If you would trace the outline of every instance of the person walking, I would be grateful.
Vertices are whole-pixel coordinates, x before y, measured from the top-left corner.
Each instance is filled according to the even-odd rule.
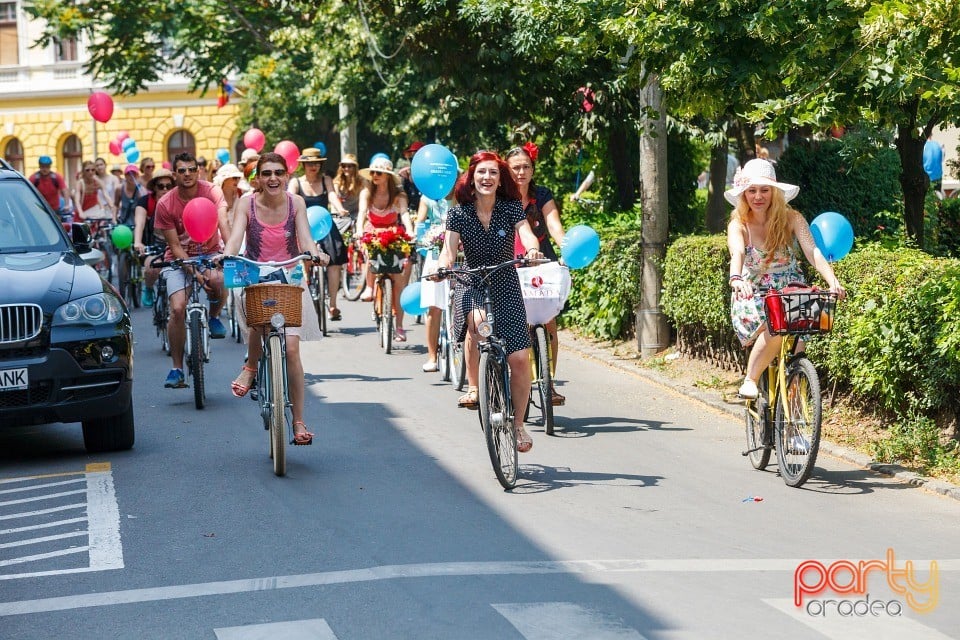
[[[520,235],[525,257],[533,259],[542,258],[538,242],[523,212],[519,191],[507,164],[495,152],[481,151],[471,157],[467,172],[458,179],[455,189],[456,205],[448,212],[444,245],[439,262],[441,268],[450,268],[456,259],[457,247],[462,243],[467,267],[494,266],[513,259],[515,235]],[[523,423],[530,392],[531,381],[530,352],[531,343],[518,275],[515,269],[504,269],[491,276],[491,293],[498,334],[506,344],[518,452],[528,452],[534,444]],[[478,406],[479,355],[477,325],[482,319],[483,304],[477,289],[457,284],[454,296],[456,340],[463,340],[469,391],[458,400],[459,407],[474,408]]]
[[[192,154],[185,152],[175,156],[173,167],[177,186],[162,196],[157,204],[154,227],[162,233],[168,245],[163,259],[168,262],[173,260],[221,253],[223,245],[222,238],[231,235],[226,213],[226,203],[219,187],[197,178],[199,169],[196,159]],[[226,329],[218,316],[225,302],[222,271],[215,269],[200,272],[187,265],[181,269],[165,268],[160,274],[166,281],[170,313],[168,328],[172,366],[164,384],[165,388],[186,388],[183,367],[188,276],[192,275],[200,281],[207,293],[210,306],[209,334],[211,338],[225,338]],[[192,240],[185,228],[183,217],[185,206],[195,198],[205,198],[213,202],[217,209],[218,225],[212,236],[203,243]]]

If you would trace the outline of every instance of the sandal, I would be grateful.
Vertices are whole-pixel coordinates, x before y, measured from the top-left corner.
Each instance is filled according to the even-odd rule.
[[[340,321],[342,318],[340,309],[333,308],[329,310],[329,317],[331,321]]]
[[[395,340],[398,342],[407,342],[406,330],[401,327],[395,327]]]
[[[518,452],[523,453],[529,452],[532,448],[533,444],[531,436],[526,431],[522,424],[516,428],[516,432],[517,448]]]
[[[296,421],[293,423],[294,433],[294,437],[290,444],[301,446],[299,445],[311,445],[314,434],[308,431],[304,422],[300,421]],[[299,425],[303,427],[303,431],[297,432],[295,428]]]
[[[479,404],[478,387],[469,387],[467,393],[461,396],[458,400],[458,406],[462,408],[475,409],[479,409]]]
[[[565,404],[566,398],[561,394],[554,388],[551,389],[552,405],[555,406],[562,406]]]
[[[257,369],[243,365],[241,374],[235,380],[231,382],[231,388],[232,394],[236,397],[241,398],[247,395],[256,380]],[[253,374],[248,384],[245,385],[240,382],[240,378],[244,375],[245,371]]]

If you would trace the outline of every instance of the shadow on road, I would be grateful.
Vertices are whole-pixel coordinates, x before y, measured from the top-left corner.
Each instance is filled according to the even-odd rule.
[[[672,423],[651,420],[609,416],[592,416],[581,418],[573,418],[555,417],[555,423],[558,429],[555,433],[556,437],[567,438],[586,437],[608,433],[625,433],[639,431],[692,431],[690,427],[668,427]],[[536,417],[532,422],[536,425],[538,420],[543,421]]]
[[[516,494],[537,493],[578,486],[614,484],[618,486],[650,487],[657,486],[663,476],[625,474],[615,473],[602,473],[587,471],[576,471],[566,467],[554,467],[537,464],[520,464],[520,478],[517,485],[511,492]]]

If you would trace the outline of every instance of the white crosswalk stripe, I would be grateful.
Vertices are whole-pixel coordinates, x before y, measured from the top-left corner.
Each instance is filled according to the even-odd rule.
[[[338,640],[336,636],[324,619],[308,619],[303,620],[230,627],[214,629],[217,640]]]
[[[645,637],[635,630],[624,626],[619,619],[604,612],[568,602],[543,602],[539,603],[517,603],[493,604],[492,606],[520,632],[526,640],[581,640],[588,637],[594,640],[645,640]]]
[[[0,480],[0,554],[1,580],[106,570],[123,568],[122,546],[120,540],[119,511],[109,464],[91,464],[83,471]]]

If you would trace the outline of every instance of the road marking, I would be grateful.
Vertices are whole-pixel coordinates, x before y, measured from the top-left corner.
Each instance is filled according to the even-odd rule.
[[[772,571],[792,573],[803,559],[623,559],[611,560],[423,563],[404,565],[389,565],[360,569],[189,584],[84,594],[0,603],[0,617],[124,604],[305,587],[345,584],[409,578],[503,575],[635,573],[740,572]],[[937,560],[940,572],[960,570],[960,559]],[[919,565],[927,561],[914,561]]]
[[[285,640],[337,640],[337,637],[324,619],[309,619],[301,620],[213,629],[218,640],[274,640],[278,638]]]
[[[790,599],[764,599],[763,602],[811,628],[830,640],[899,640],[906,637],[912,640],[952,640],[951,637],[920,623],[915,619],[902,616],[898,617],[880,616],[843,616],[837,615],[822,617],[809,615],[801,608],[797,608]]]
[[[86,465],[85,471],[2,479],[0,485],[12,487],[0,490],[0,495],[19,495],[24,497],[0,502],[0,507],[13,507],[34,503],[51,502],[56,505],[34,510],[7,512],[0,516],[0,520],[13,525],[0,530],[0,550],[30,548],[26,555],[0,557],[0,568],[27,564],[86,553],[87,561],[80,567],[75,559],[67,566],[48,570],[16,573],[0,573],[0,580],[118,569],[123,567],[119,509],[116,499],[110,463],[95,463]],[[59,527],[73,530],[23,537],[27,532],[54,529]],[[65,498],[83,495],[84,501],[67,504],[56,504]],[[77,538],[86,538],[80,543],[65,548],[63,541],[69,541]],[[81,485],[76,490],[59,491],[69,485]],[[71,478],[66,480],[46,481],[55,478]],[[25,492],[32,492],[37,495],[24,496]],[[75,511],[75,514],[62,514],[66,511]]]
[[[579,640],[583,638],[590,638],[594,640],[645,640],[644,636],[635,630],[624,626],[618,618],[598,610],[567,602],[547,602],[543,603],[516,603],[491,605],[521,633],[526,640]]]

